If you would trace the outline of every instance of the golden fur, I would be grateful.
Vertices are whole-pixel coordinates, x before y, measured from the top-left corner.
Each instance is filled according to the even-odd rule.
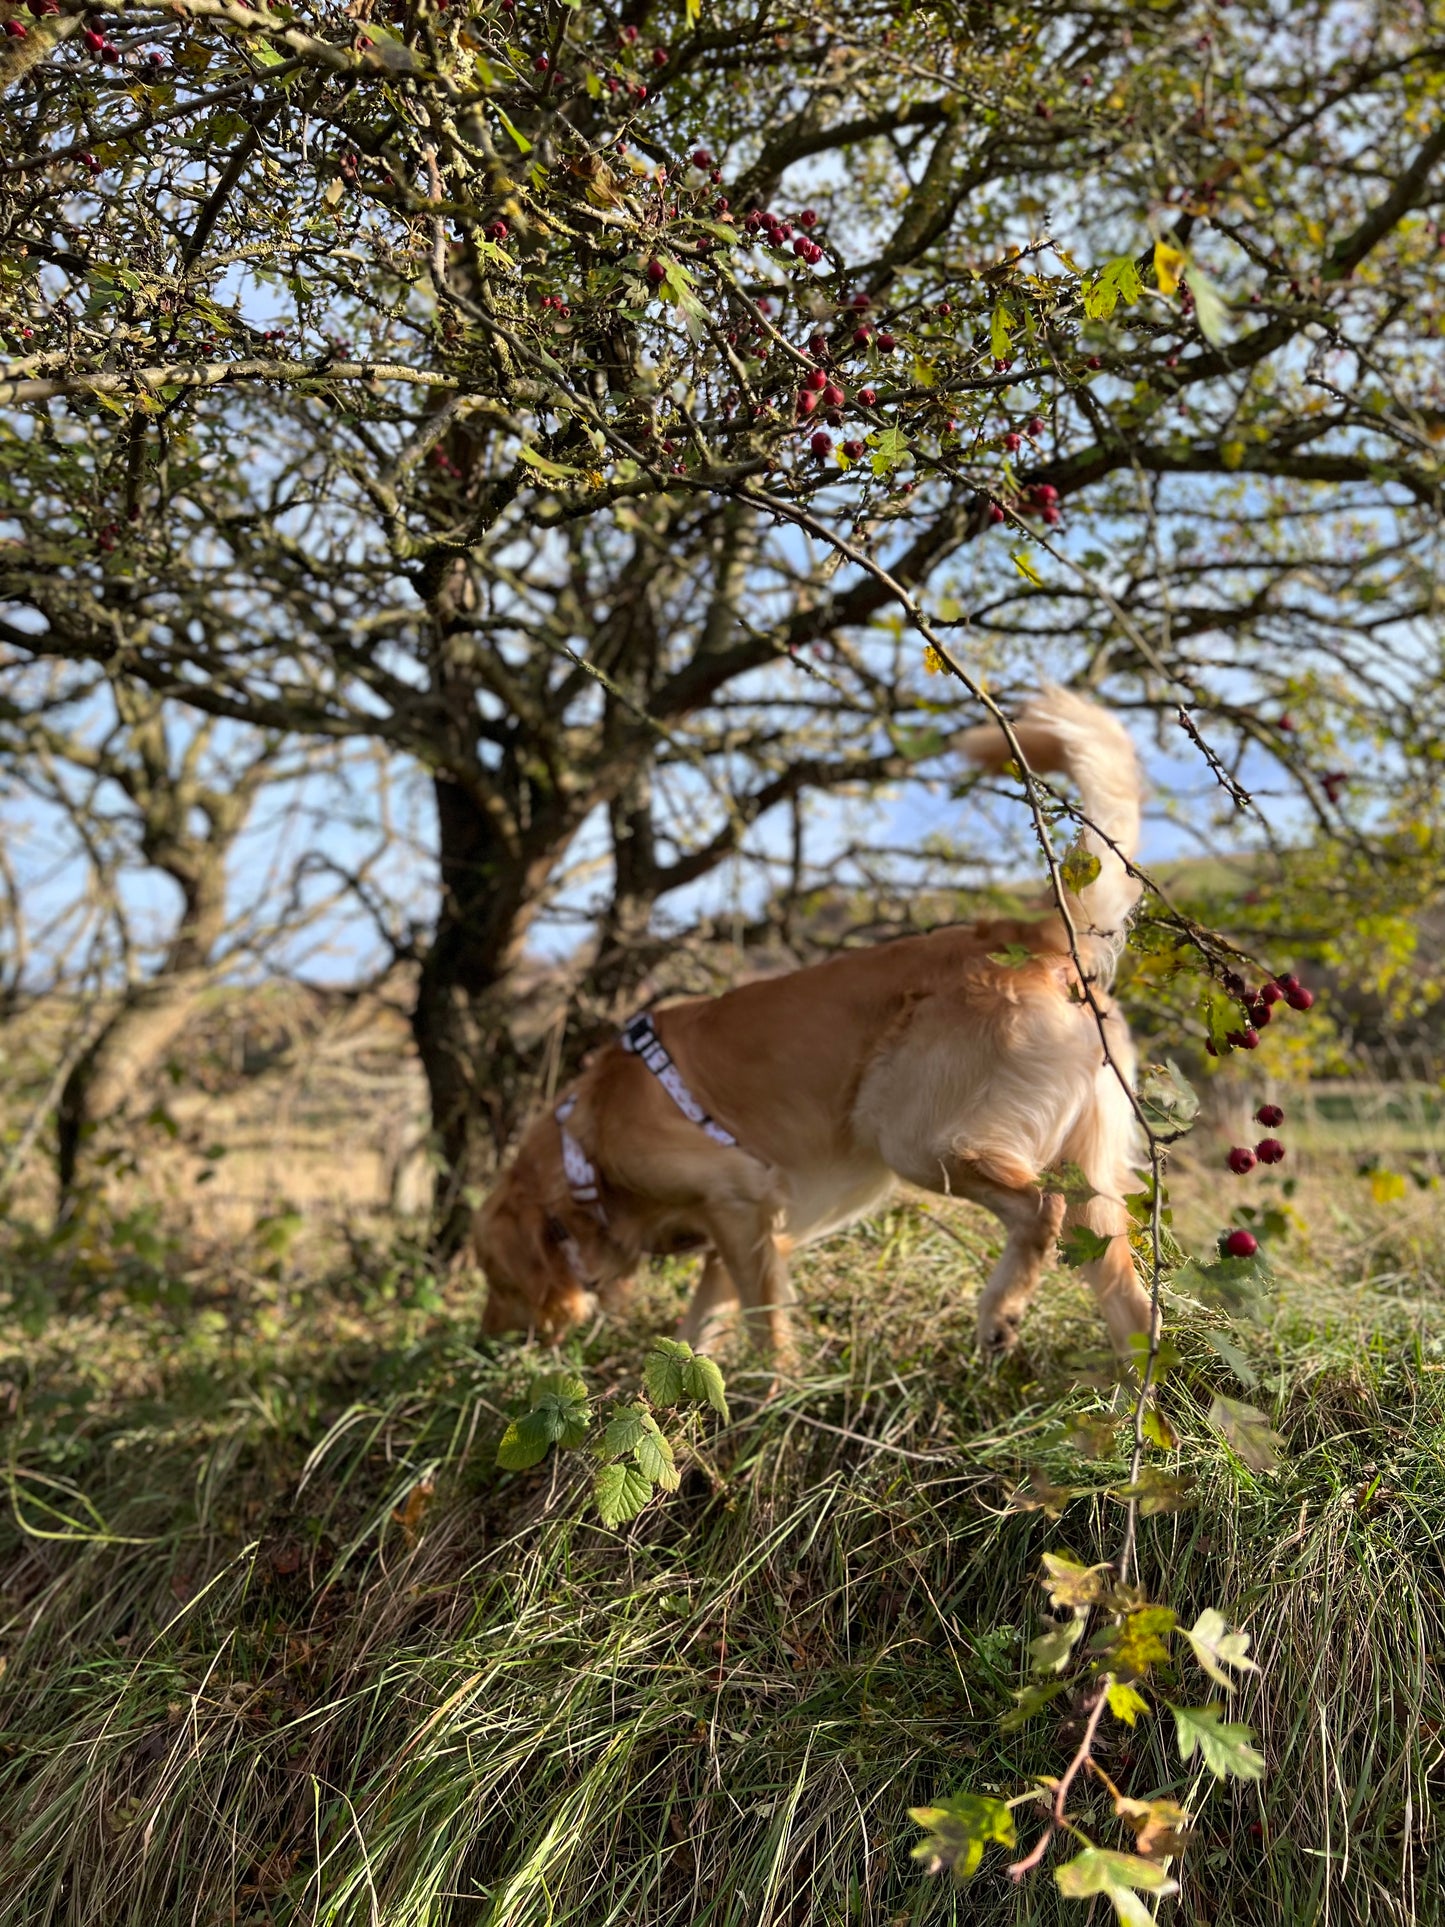
[[[780,1355],[789,1348],[787,1252],[879,1207],[897,1180],[982,1203],[1003,1221],[1008,1240],[978,1304],[979,1342],[990,1352],[1011,1346],[1053,1240],[1068,1223],[1085,1223],[1112,1241],[1086,1273],[1118,1350],[1149,1325],[1149,1304],[1124,1233],[1135,1132],[1130,1101],[1105,1056],[1096,1016],[1081,999],[1062,919],[955,927],[841,955],[816,966],[654,1011],[654,1026],[693,1094],[739,1141],[724,1148],[686,1119],[647,1067],[616,1044],[599,1053],[577,1080],[569,1127],[600,1172],[606,1226],[568,1192],[555,1117],[539,1118],[475,1220],[475,1244],[490,1284],[486,1330],[530,1329],[554,1338],[627,1283],[644,1254],[698,1247],[707,1255],[682,1331],[694,1344],[708,1339],[718,1319],[739,1307],[758,1342]],[[1051,689],[1014,726],[1031,768],[1067,772],[1080,790],[1101,872],[1072,905],[1080,956],[1100,998],[1113,1062],[1132,1078],[1133,1055],[1125,1024],[1103,992],[1139,889],[1125,863],[1138,843],[1140,773],[1129,737],[1112,717],[1083,698]],[[1039,1189],[1040,1174],[1067,1161],[1078,1165],[1099,1195],[1079,1205]],[[1011,752],[992,724],[966,734],[963,751],[982,766],[1001,767]],[[1022,965],[999,960],[1012,944],[1033,953]]]

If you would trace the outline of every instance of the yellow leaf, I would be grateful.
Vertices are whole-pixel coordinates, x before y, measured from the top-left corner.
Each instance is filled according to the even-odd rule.
[[[1020,574],[1031,584],[1041,588],[1045,586],[1043,580],[1028,560],[1026,556],[1021,553],[1012,553],[1011,558]]]
[[[1176,293],[1181,272],[1187,264],[1187,257],[1182,251],[1160,240],[1155,242],[1154,255],[1154,265],[1157,283],[1161,292],[1167,296]]]
[[[1405,1175],[1386,1169],[1378,1169],[1370,1174],[1370,1185],[1373,1198],[1379,1205],[1398,1201],[1406,1195],[1407,1185]]]
[[[1235,439],[1222,445],[1221,450],[1221,457],[1226,468],[1233,470],[1240,467],[1244,459],[1246,451],[1244,443]]]

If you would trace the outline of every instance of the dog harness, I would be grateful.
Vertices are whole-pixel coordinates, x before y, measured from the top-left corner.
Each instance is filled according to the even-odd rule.
[[[681,1112],[715,1142],[725,1147],[736,1147],[737,1139],[708,1114],[689,1089],[658,1035],[650,1015],[641,1013],[630,1020],[623,1028],[620,1041],[624,1050],[637,1055],[658,1080]]]
[[[737,1139],[708,1114],[689,1089],[657,1033],[651,1017],[643,1012],[629,1021],[619,1034],[623,1050],[638,1056],[687,1119],[700,1127],[710,1139],[724,1147],[736,1147]],[[578,1100],[574,1092],[558,1105],[554,1113],[560,1134],[564,1173],[572,1200],[588,1209],[602,1227],[608,1226],[598,1170],[568,1125]],[[575,1255],[575,1241],[569,1240],[569,1260],[580,1274],[580,1254]]]

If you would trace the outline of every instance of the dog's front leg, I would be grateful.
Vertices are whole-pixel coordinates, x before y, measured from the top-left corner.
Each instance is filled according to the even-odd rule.
[[[716,1339],[723,1324],[740,1305],[737,1287],[718,1253],[710,1250],[705,1254],[701,1270],[689,1304],[679,1324],[679,1337],[697,1350],[704,1350]]]

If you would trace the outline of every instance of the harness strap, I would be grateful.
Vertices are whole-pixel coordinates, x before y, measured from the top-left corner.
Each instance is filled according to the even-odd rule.
[[[715,1142],[726,1147],[736,1147],[737,1139],[708,1114],[689,1089],[658,1035],[650,1015],[641,1012],[623,1027],[620,1040],[624,1050],[637,1055],[657,1079],[684,1116],[697,1125]]]
[[[567,1127],[577,1101],[575,1092],[558,1105],[554,1114],[560,1132],[564,1172],[573,1201],[587,1207],[605,1228],[607,1221],[600,1194],[600,1182],[597,1170],[578,1140]]]

